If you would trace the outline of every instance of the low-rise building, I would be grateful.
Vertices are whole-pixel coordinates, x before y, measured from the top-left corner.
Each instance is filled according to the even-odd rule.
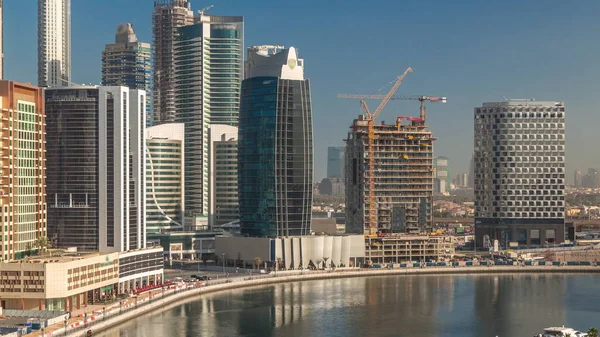
[[[382,236],[373,235],[365,237],[365,243],[366,261],[370,260],[373,263],[385,263],[420,262],[438,261],[452,258],[455,253],[455,247],[454,238],[450,236],[420,235],[394,235]]]
[[[216,237],[216,255],[230,265],[241,265],[250,266],[258,264],[265,265],[270,268],[291,270],[313,268],[346,267],[363,264],[365,253],[364,239],[362,235],[346,235],[326,236],[312,235],[310,236],[300,236],[269,238],[235,237]]]
[[[132,289],[154,283],[162,283],[163,277],[162,248],[148,248],[119,253],[96,253],[82,254],[74,253],[58,256],[40,257],[0,264],[0,307],[8,309],[33,310],[72,311],[88,304],[93,304],[104,299],[109,299],[121,293],[125,293]]]

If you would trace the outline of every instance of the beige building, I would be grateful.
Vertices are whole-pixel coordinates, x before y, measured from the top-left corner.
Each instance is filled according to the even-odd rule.
[[[119,294],[128,292],[136,288],[152,284],[160,284],[163,280],[163,251],[161,247],[134,250],[120,253],[99,254],[101,253],[83,254],[74,253],[70,255],[28,259],[0,264],[0,307],[7,309],[33,310],[73,311],[89,304],[93,304],[106,298],[110,298]]]
[[[103,295],[107,295],[119,279],[119,253],[111,253],[109,254],[93,254],[84,256],[68,257],[49,257],[2,264],[0,270],[0,305],[6,309],[71,311],[101,298]]]
[[[42,88],[10,81],[0,81],[0,145],[1,164],[0,169],[0,262],[22,258],[27,252],[36,248],[36,242],[38,238],[46,236],[46,173],[45,166],[46,145],[45,120],[43,96]]]

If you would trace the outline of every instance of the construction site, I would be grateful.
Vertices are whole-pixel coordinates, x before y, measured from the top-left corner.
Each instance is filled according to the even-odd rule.
[[[396,79],[392,87],[386,95],[361,95],[339,94],[338,98],[360,99],[360,104],[364,113],[354,119],[346,139],[345,163],[346,181],[346,233],[365,234],[367,261],[374,263],[409,261],[439,260],[452,257],[454,250],[454,244],[451,237],[443,236],[429,236],[432,226],[433,193],[435,172],[433,162],[433,145],[435,138],[426,123],[426,102],[446,102],[446,97],[418,96],[394,96],[407,74],[413,71],[410,67]],[[390,100],[407,100],[420,102],[419,116],[398,116],[393,124],[375,121]],[[378,106],[372,113],[365,100],[381,100]]]

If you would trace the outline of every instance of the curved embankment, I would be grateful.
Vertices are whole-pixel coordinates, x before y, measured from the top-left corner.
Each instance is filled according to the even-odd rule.
[[[67,335],[71,337],[76,337],[90,335],[88,331],[94,334],[104,330],[112,328],[133,318],[156,310],[168,308],[193,299],[200,295],[210,293],[238,288],[267,285],[277,283],[293,282],[309,280],[374,276],[411,275],[473,275],[523,273],[600,273],[600,266],[528,266],[524,267],[518,266],[474,266],[470,267],[440,267],[393,269],[350,269],[327,272],[307,272],[303,274],[281,275],[286,273],[281,271],[278,275],[271,275],[250,279],[246,278],[232,279],[231,282],[212,285],[186,290],[167,297],[155,299],[150,303],[146,303],[138,308],[130,310],[120,315],[109,316],[103,321],[97,322],[87,329],[79,330]]]

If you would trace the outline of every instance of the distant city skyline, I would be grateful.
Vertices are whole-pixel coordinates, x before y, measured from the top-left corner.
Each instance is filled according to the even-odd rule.
[[[531,97],[566,101],[570,110],[567,134],[567,169],[570,173],[577,168],[600,167],[600,159],[585,152],[589,146],[600,142],[600,136],[592,126],[600,123],[595,93],[600,91],[600,84],[597,80],[600,66],[595,60],[600,47],[592,43],[600,26],[596,18],[600,10],[600,1],[582,1],[576,6],[561,2],[507,0],[501,3],[461,1],[452,3],[440,1],[421,3],[381,2],[366,9],[363,2],[333,0],[326,3],[307,0],[301,9],[288,3],[268,1],[258,3],[226,2],[218,4],[208,12],[217,15],[241,15],[245,16],[246,46],[272,41],[298,46],[302,54],[311,62],[306,75],[312,79],[313,90],[315,147],[315,181],[326,176],[327,146],[340,146],[356,113],[360,111],[357,101],[335,99],[337,93],[376,93],[407,66],[412,66],[416,72],[408,76],[398,94],[429,94],[449,97],[446,105],[430,105],[428,122],[438,139],[434,145],[435,156],[447,156],[453,163],[453,172],[468,172],[473,136],[472,107],[483,101],[496,101],[506,97]],[[106,42],[113,40],[114,28],[120,22],[132,22],[141,41],[152,42],[151,15],[153,8],[152,2],[139,0],[131,1],[104,0],[100,2],[86,1],[73,1],[71,12],[73,30],[72,35],[72,81],[78,83],[100,83],[100,53]],[[4,32],[5,78],[37,84],[36,25],[22,25],[22,22],[33,22],[37,16],[37,1],[4,1]],[[398,115],[416,115],[419,107],[412,102],[394,101],[381,114],[380,120],[390,121]],[[316,38],[323,30],[336,40],[335,44]],[[355,21],[360,19],[363,27],[378,27],[378,38],[373,38],[373,30],[358,28]],[[296,27],[305,25],[307,17],[311,17],[311,25],[302,29],[273,29],[273,27]],[[206,7],[205,1],[190,1],[195,9]],[[563,25],[555,25],[551,22],[565,22],[565,18],[578,18]],[[510,26],[504,21],[507,16],[512,17]],[[482,20],[481,13],[494,13]],[[405,37],[402,43],[387,43]],[[356,41],[361,41],[361,48],[356,50]],[[268,20],[263,20],[267,11],[271,13]],[[450,10],[457,15],[446,15]]]

